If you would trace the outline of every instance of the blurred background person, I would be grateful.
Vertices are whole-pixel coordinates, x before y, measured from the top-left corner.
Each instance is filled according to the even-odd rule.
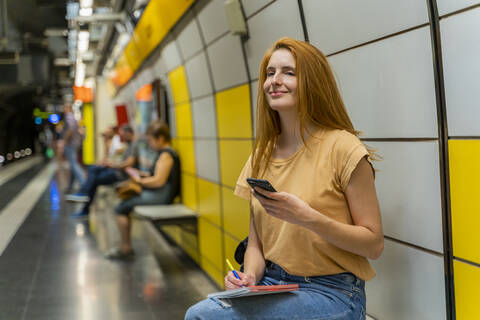
[[[89,215],[90,206],[94,199],[98,185],[110,185],[128,178],[127,174],[124,171],[125,168],[134,166],[137,161],[137,147],[135,141],[135,135],[133,129],[128,125],[123,125],[119,131],[120,139],[124,141],[127,145],[120,162],[115,162],[107,158],[97,165],[93,165],[88,168],[87,181],[81,185],[79,192],[65,196],[67,201],[85,203],[81,210],[73,214],[73,216],[80,217]],[[110,142],[110,148],[113,146]]]
[[[68,193],[72,192],[75,180],[81,185],[85,182],[85,175],[83,170],[81,166],[78,161],[78,151],[81,145],[82,137],[79,128],[78,123],[75,119],[72,110],[72,106],[69,104],[64,104],[64,128],[63,132],[64,150],[64,154],[70,166],[70,177],[68,185],[66,192]]]

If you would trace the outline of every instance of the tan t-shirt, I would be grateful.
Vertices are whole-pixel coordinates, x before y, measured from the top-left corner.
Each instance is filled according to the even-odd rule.
[[[287,159],[271,160],[265,174],[262,178],[270,181],[277,191],[282,191],[294,194],[306,202],[317,211],[337,221],[348,224],[353,224],[348,204],[344,192],[348,184],[352,173],[361,159],[369,154],[365,146],[355,135],[343,130],[319,130],[305,141],[307,146],[301,147],[296,153]],[[349,272],[364,280],[370,280],[375,276],[375,272],[366,258],[341,249],[324,240],[321,236],[305,228],[268,215],[258,201],[252,195],[245,178],[251,177],[251,156],[243,169],[237,182],[235,194],[251,202],[256,230],[263,247],[264,258],[279,265],[290,274],[301,276],[318,276]]]

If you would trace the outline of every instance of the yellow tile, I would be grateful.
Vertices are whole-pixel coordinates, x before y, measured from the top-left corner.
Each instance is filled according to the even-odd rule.
[[[182,229],[182,243],[187,245],[198,250],[198,235],[188,231],[186,229]]]
[[[190,138],[193,136],[192,131],[192,118],[190,104],[188,103],[184,103],[175,107],[175,115],[176,123],[177,137]]]
[[[198,178],[198,192],[199,196],[198,211],[199,215],[209,220],[219,226],[221,226],[220,209],[220,185]]]
[[[224,233],[224,237],[225,251],[224,253],[225,257],[229,259],[236,271],[240,269],[240,265],[236,262],[234,256],[236,248],[239,243],[239,241],[231,237]],[[228,272],[228,267],[225,268],[226,272]]]
[[[449,140],[450,185],[452,224],[452,232],[453,254],[460,258],[478,263],[480,263],[480,250],[477,249],[480,242],[480,214],[480,203],[477,198],[480,193],[480,161],[480,140]]]
[[[172,71],[168,75],[174,101],[175,105],[189,101],[188,85],[187,84],[184,66],[183,65],[178,67]]]
[[[162,230],[174,240],[176,244],[180,246],[182,245],[181,230],[178,226],[165,226],[161,228],[163,229]]]
[[[176,138],[172,138],[171,140],[171,144],[172,148],[176,150],[178,153],[178,139]]]
[[[232,190],[228,188],[223,187],[222,190],[223,219],[223,226],[224,230],[234,236],[239,240],[243,240],[248,234],[249,230],[249,214],[250,216],[249,202],[245,200],[234,195]]]
[[[218,136],[221,138],[252,138],[252,123],[250,101],[249,84],[220,92],[216,94],[217,120]]]
[[[189,246],[185,246],[184,244],[183,248],[185,251],[190,257],[193,260],[197,263],[199,263],[199,261],[198,248],[194,248]]]
[[[195,169],[195,160],[194,141],[189,139],[177,139],[176,143],[177,145],[177,150],[180,159],[181,171],[189,173],[195,175],[196,170]]]
[[[197,194],[196,179],[192,176],[186,174],[182,174],[181,179],[181,184],[182,200],[184,205],[190,208],[195,211],[197,211]]]
[[[219,270],[223,270],[223,262],[222,233],[220,229],[207,220],[199,217],[198,222],[199,244],[201,257],[207,259]]]
[[[219,288],[224,288],[224,274],[218,270],[206,259],[202,257],[201,260],[201,266],[204,271],[221,287]]]
[[[456,318],[460,320],[474,319],[478,319],[479,312],[478,311],[478,302],[480,299],[480,292],[478,289],[478,285],[480,282],[480,268],[461,262],[454,260],[454,276],[455,296]]]
[[[252,149],[252,144],[251,140],[220,140],[219,143],[220,165],[221,167],[221,178],[222,184],[234,187],[243,167],[248,159]]]

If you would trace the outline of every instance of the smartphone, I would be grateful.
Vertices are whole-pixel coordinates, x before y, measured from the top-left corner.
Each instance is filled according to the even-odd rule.
[[[130,176],[139,177],[140,177],[138,172],[135,169],[131,168],[126,168],[125,170]]]
[[[246,180],[247,182],[252,188],[257,187],[261,188],[270,192],[277,192],[273,186],[271,185],[269,181],[261,179],[251,178],[247,178]],[[263,197],[270,199],[271,199],[259,193],[256,193]]]

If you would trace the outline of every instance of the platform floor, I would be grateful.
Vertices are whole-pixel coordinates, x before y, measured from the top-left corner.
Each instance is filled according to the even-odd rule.
[[[97,216],[82,220],[71,218],[70,214],[78,209],[76,205],[64,202],[62,192],[66,179],[59,170],[47,184],[35,204],[0,256],[0,319],[93,319],[182,319],[187,308],[205,297],[207,293],[218,290],[199,268],[178,249],[169,245],[159,237],[153,254],[145,235],[146,231],[139,221],[134,227],[134,246],[137,255],[133,262],[121,262],[105,260],[103,253],[110,244],[104,240],[111,237],[100,236],[115,232],[104,219]],[[0,216],[6,214],[10,203],[20,197],[35,198],[33,194],[22,194],[42,171],[47,169],[46,164],[36,164],[0,185]]]

